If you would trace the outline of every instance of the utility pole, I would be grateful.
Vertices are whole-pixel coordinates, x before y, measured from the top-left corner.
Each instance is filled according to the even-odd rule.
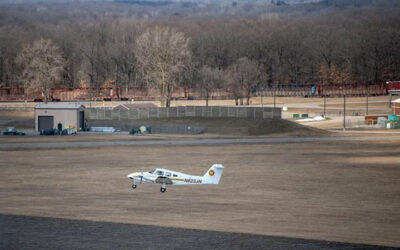
[[[324,97],[324,118],[326,118],[326,97],[325,93],[323,93]]]
[[[366,115],[368,115],[368,110],[369,106],[368,108],[369,102],[368,104],[369,99],[368,101],[369,95],[368,84],[367,82],[366,88],[367,92],[366,101]]]
[[[274,86],[274,109],[276,106],[276,83]]]
[[[343,113],[343,118],[344,116],[343,121],[343,129],[345,132],[346,128],[346,97],[344,93],[343,98],[344,98]]]

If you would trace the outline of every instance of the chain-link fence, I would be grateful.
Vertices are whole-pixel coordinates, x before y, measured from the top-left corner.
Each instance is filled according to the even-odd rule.
[[[98,108],[87,108],[85,112],[85,117],[89,120],[139,120],[148,119],[169,118],[192,117],[225,118],[239,118],[264,119],[281,118],[281,108],[261,107],[231,107],[213,106],[209,107],[201,106],[184,106],[180,107],[158,108],[125,109],[125,108],[112,109]]]

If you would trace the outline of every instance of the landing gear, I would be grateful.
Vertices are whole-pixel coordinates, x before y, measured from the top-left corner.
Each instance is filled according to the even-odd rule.
[[[165,181],[164,183],[162,183],[160,192],[161,191],[163,194],[166,190],[166,186]]]
[[[132,184],[132,189],[136,189],[137,185],[136,184]]]

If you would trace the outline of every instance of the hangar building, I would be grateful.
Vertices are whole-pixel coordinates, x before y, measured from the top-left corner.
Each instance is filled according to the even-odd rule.
[[[75,127],[77,131],[85,127],[85,121],[84,112],[85,106],[80,104],[47,104],[41,103],[35,106],[35,130],[40,131],[44,129],[52,129],[61,127],[62,129]]]

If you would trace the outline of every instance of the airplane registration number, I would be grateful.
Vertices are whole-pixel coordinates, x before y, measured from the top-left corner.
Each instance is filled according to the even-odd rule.
[[[202,183],[202,180],[198,179],[185,179],[184,181],[188,183]]]

